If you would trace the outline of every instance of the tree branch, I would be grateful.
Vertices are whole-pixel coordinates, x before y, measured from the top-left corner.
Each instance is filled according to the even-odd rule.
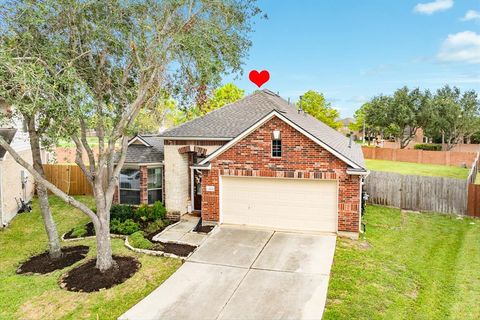
[[[67,203],[78,209],[84,213],[91,218],[93,222],[98,223],[98,218],[94,212],[84,204],[73,198],[62,191],[54,185],[47,180],[39,173],[16,152],[4,139],[4,138],[0,136],[0,146],[10,153],[10,154],[18,164],[25,168],[34,177],[36,182],[39,183],[48,189]]]
[[[83,150],[82,144],[77,136],[76,136],[72,134],[71,138],[74,142],[76,146],[76,157],[75,162],[81,169],[89,181],[89,182],[93,183],[94,179],[92,172],[88,170],[83,161]]]

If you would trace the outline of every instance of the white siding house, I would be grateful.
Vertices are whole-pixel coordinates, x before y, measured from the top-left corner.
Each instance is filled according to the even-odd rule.
[[[19,209],[18,204],[20,200],[29,201],[33,198],[34,192],[34,184],[33,177],[24,168],[17,164],[11,155],[2,148],[0,148],[0,227],[5,227],[15,216]],[[32,163],[32,159],[28,135],[22,121],[16,120],[4,125],[0,129],[0,133],[6,140],[11,141],[11,145],[27,162]],[[4,104],[1,110],[5,112],[6,107]]]

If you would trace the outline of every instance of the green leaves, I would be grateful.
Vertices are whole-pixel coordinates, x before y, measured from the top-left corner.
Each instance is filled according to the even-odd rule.
[[[356,112],[357,122],[365,120],[368,129],[375,134],[380,134],[386,137],[394,137],[400,144],[402,148],[407,146],[419,128],[424,129],[427,135],[437,141],[443,136],[448,148],[480,131],[479,109],[480,110],[478,97],[475,91],[468,91],[462,94],[459,88],[447,86],[440,89],[433,96],[429,90],[423,91],[417,88],[410,90],[406,87],[396,90],[392,96],[379,96],[372,98],[370,102]]]
[[[480,131],[480,104],[477,93],[473,90],[461,93],[460,89],[456,87],[445,86],[437,90],[432,100],[433,112],[434,116],[426,128],[428,133],[435,136],[443,136],[443,140],[447,144],[447,148],[450,149],[456,144]]]
[[[302,97],[302,103],[301,107],[308,113],[312,116],[316,118],[334,129],[338,129],[341,125],[337,120],[340,114],[336,109],[332,108],[330,103],[327,102],[322,94],[312,90],[305,93]],[[298,102],[300,108],[300,102]]]

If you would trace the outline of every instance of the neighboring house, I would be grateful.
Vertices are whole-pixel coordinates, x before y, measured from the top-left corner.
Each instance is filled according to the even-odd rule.
[[[348,118],[340,119],[339,122],[343,125],[337,130],[339,131],[346,136],[349,136],[353,134],[354,141],[355,140],[360,140],[362,137],[363,133],[360,131],[352,131],[350,128],[350,124],[355,122],[355,120],[356,119],[347,117]]]
[[[350,134],[351,131],[349,127],[350,124],[355,122],[355,119],[346,117],[348,118],[340,119],[339,121],[342,125],[338,130],[345,135]]]
[[[0,210],[1,226],[5,227],[17,213],[19,208],[18,204],[21,198],[28,202],[33,198],[34,192],[34,183],[33,179],[23,167],[16,163],[12,156],[4,149],[0,147]],[[11,144],[12,148],[18,152],[23,159],[32,164],[32,159],[28,135],[22,121],[14,121],[7,126],[0,128],[0,134],[5,140]],[[9,108],[0,102],[1,112],[8,112]]]
[[[181,214],[192,211],[200,212],[203,221],[274,228],[281,230],[295,230],[329,232],[345,232],[357,236],[361,225],[361,203],[362,177],[368,174],[360,147],[338,132],[293,106],[271,91],[263,90],[253,94],[156,136],[137,136],[131,140],[127,153],[127,160],[121,175],[117,200],[125,204],[151,203],[161,195],[169,213]]]

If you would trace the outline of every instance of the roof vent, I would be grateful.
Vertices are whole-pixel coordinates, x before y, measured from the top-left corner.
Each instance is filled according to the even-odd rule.
[[[300,101],[299,99],[299,103],[298,114],[299,112],[299,115],[302,110],[302,101],[303,97],[302,95],[299,97]]]
[[[351,148],[352,146],[353,137],[353,133],[351,132],[350,131],[349,142],[348,148]]]

